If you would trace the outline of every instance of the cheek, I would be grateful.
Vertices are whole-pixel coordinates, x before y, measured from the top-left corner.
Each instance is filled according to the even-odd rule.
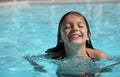
[[[67,36],[70,32],[70,30],[61,30],[61,33],[65,36]]]
[[[67,30],[61,30],[61,39],[64,41],[68,39],[68,37],[67,37],[69,33],[69,31]]]
[[[60,31],[61,35],[62,40],[65,36],[65,32],[64,34],[63,30]]]
[[[87,39],[88,38],[88,34],[87,29],[82,29],[84,30],[81,30],[83,34],[83,36]]]
[[[66,35],[70,34],[69,33],[69,31],[65,30],[62,32]]]

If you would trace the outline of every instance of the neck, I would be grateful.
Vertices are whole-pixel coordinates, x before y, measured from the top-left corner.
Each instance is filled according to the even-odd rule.
[[[69,45],[65,44],[66,56],[66,58],[70,58],[81,57],[85,58],[87,56],[86,53],[86,44],[76,45],[77,44],[72,45],[68,44]]]

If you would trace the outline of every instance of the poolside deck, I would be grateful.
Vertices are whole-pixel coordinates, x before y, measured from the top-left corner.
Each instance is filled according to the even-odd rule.
[[[77,3],[75,2],[83,3],[87,2],[85,3],[90,2],[120,2],[120,0],[0,0],[0,5],[5,5],[18,4],[31,3]]]

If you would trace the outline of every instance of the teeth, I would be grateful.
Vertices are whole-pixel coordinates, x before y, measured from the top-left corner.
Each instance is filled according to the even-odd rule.
[[[71,37],[79,37],[79,35],[74,35]]]
[[[75,34],[73,35],[69,36],[71,37],[76,38],[78,37],[81,37],[81,35]]]

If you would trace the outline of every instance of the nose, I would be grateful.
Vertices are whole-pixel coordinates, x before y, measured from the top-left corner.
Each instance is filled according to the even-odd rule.
[[[74,32],[79,30],[77,29],[73,29]]]
[[[78,31],[79,27],[78,26],[74,24],[73,27],[73,32]]]

